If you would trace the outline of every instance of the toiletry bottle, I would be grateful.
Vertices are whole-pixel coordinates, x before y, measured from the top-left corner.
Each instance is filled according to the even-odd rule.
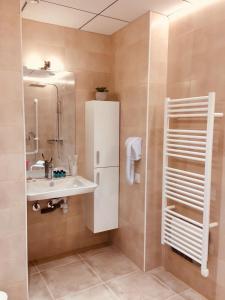
[[[74,161],[72,163],[71,174],[73,177],[77,176],[78,166],[77,168],[78,159],[78,155],[74,155]]]

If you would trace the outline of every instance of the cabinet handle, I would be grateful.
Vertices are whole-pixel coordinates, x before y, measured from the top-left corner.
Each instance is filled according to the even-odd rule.
[[[100,162],[100,151],[96,151],[96,163],[99,164]]]
[[[99,185],[100,183],[100,174],[101,173],[97,172],[96,177],[96,184]]]

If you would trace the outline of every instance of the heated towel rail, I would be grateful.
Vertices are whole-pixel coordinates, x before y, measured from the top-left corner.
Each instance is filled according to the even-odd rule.
[[[207,266],[208,262],[209,232],[210,228],[217,226],[217,223],[210,223],[210,208],[211,174],[214,122],[214,117],[222,117],[224,113],[215,113],[215,93],[211,92],[208,96],[178,99],[174,99],[166,98],[165,102],[164,121],[164,139],[163,162],[162,210],[162,227],[161,242],[170,246],[201,265],[201,273],[204,277],[208,277],[209,271]],[[190,161],[199,163],[203,166],[204,172],[200,173],[190,171],[186,167],[182,169],[174,166],[174,160],[181,160]],[[187,128],[180,128],[179,121],[184,120],[185,117],[185,124],[194,118],[204,118],[206,124],[203,129],[199,130],[199,126],[193,129]],[[176,211],[176,206],[183,205],[188,209],[197,210],[201,215],[201,223]],[[172,125],[172,121],[176,118],[176,123]],[[170,158],[173,158],[172,163]],[[192,121],[192,128],[194,127]]]

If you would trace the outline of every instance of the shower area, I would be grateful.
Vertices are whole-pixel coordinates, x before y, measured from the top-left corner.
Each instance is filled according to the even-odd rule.
[[[63,169],[68,170],[68,159],[74,155],[75,151],[75,112],[74,89],[75,82],[72,72],[54,72],[47,70],[35,70],[24,68],[24,95],[25,117],[26,143],[26,162],[28,174],[31,169],[38,168],[37,162],[43,159],[43,155],[48,160],[52,158],[53,160],[53,165]]]

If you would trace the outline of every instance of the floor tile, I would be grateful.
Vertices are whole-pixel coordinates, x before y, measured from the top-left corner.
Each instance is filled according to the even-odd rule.
[[[78,256],[76,255],[70,255],[72,256],[68,256],[60,258],[59,258],[52,260],[48,260],[36,261],[37,267],[40,271],[43,271],[52,268],[65,265],[71,263],[76,262],[80,262],[80,260]]]
[[[111,246],[107,246],[105,247],[97,248],[88,250],[88,251],[78,254],[84,259],[87,259],[98,254],[108,251],[109,249],[113,249],[115,247]]]
[[[41,273],[44,277],[46,281],[48,286],[55,298],[63,297],[75,294],[74,293],[90,287],[100,283],[100,280],[96,276],[84,263],[80,262],[75,262],[77,263],[73,263],[58,267],[52,268],[46,270]]]
[[[183,282],[164,270],[164,268],[160,267],[145,273],[139,270],[138,267],[119,251],[116,247],[110,246],[87,251],[79,255],[73,255],[50,260],[46,260],[38,261],[38,265],[33,263],[29,263],[29,288],[30,300],[89,300],[148,300],[208,300],[191,289]]]
[[[112,296],[112,295],[108,289],[103,285],[102,285],[95,287],[87,290],[87,291],[80,293],[77,295],[65,297],[60,300],[113,300],[117,299],[116,297]]]
[[[107,284],[121,300],[139,300],[137,299],[146,300],[163,300],[175,294],[173,291],[166,287],[162,284],[149,273],[144,273],[140,271],[132,274],[125,277],[116,279],[111,281]]]
[[[137,266],[117,249],[116,248],[108,247],[109,248],[102,252],[92,256],[89,256],[85,259],[91,266],[95,271],[101,278],[103,281],[107,281],[117,277],[120,276],[128,274],[135,271],[139,270]]]
[[[181,293],[181,296],[186,300],[206,300],[208,299],[198,293],[192,289],[188,289],[190,290],[186,290],[185,292]]]
[[[171,288],[171,289],[177,293],[180,293],[190,288],[189,287],[189,286],[182,281],[180,280],[170,273],[166,271],[165,270],[163,267],[159,267],[161,268],[157,268],[151,271],[151,273],[155,276],[161,281]]]
[[[29,300],[52,300],[52,299],[40,274],[35,274],[29,277]]]

